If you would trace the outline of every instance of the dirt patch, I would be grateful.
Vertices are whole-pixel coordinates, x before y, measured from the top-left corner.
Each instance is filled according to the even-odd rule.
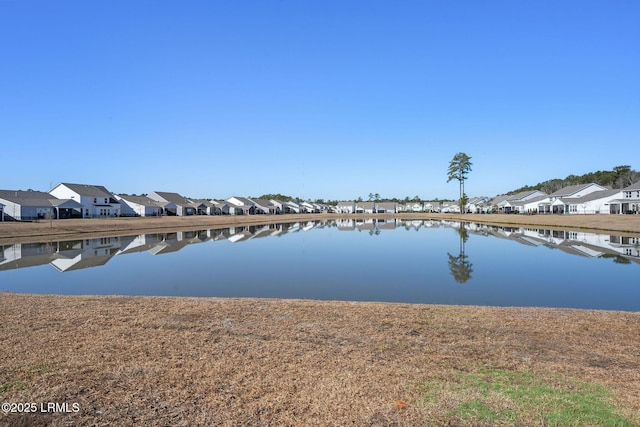
[[[289,300],[133,297],[75,297],[0,293],[0,402],[76,402],[81,409],[76,413],[0,414],[0,425],[149,425],[429,425],[450,422],[447,412],[422,405],[424,393],[417,385],[437,379],[440,383],[459,373],[471,372],[478,366],[574,379],[601,385],[611,390],[620,413],[637,423],[640,404],[640,313],[559,309],[420,305]]]

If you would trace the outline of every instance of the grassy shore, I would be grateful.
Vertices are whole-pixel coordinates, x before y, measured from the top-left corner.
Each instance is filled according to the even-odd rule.
[[[0,425],[175,425],[268,426],[351,425],[363,426],[416,425],[638,425],[640,418],[640,313],[557,309],[419,305],[250,299],[40,296],[0,293],[0,402],[67,403],[79,407],[77,413],[0,414]]]
[[[25,295],[0,292],[0,403],[35,403],[38,411],[28,414],[0,413],[0,426],[134,425],[273,426],[342,425],[370,426],[475,425],[595,425],[640,426],[640,313],[561,309],[421,305],[308,301],[297,300]],[[327,214],[268,217],[213,217],[88,220],[0,224],[0,244],[16,239],[55,240],[80,236],[213,228],[270,221],[336,218]],[[406,214],[400,217],[415,219],[447,219],[548,228],[586,229],[627,233],[640,233],[640,216],[588,216],[442,215]],[[69,413],[47,412],[49,403],[68,404]]]

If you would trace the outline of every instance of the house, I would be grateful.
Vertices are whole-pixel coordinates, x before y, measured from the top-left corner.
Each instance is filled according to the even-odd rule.
[[[547,195],[543,192],[538,190],[529,190],[510,195],[497,196],[491,200],[491,204],[496,208],[498,212],[509,213],[523,213],[525,208],[524,207],[526,201]]]
[[[196,215],[215,215],[215,205],[211,201],[203,199],[196,199],[192,201],[192,205],[196,211]]]
[[[375,210],[375,203],[373,202],[356,202],[355,205],[355,213],[360,214],[373,214]]]
[[[565,187],[549,195],[538,203],[538,213],[564,213],[568,211],[568,206],[562,199],[578,199],[594,192],[607,190],[607,188],[594,183],[569,186]]]
[[[292,213],[298,214],[304,211],[302,207],[301,207],[299,203],[292,201],[286,201],[284,205],[284,212],[290,214],[294,214]]]
[[[82,184],[60,183],[49,191],[49,194],[59,199],[69,199],[73,200],[81,205],[82,218],[109,217],[115,217],[120,216],[121,205],[114,195],[103,186]]]
[[[435,213],[440,212],[442,202],[438,201],[433,201],[429,202],[425,202],[423,206],[423,210],[426,212],[430,212],[432,213],[437,212]]]
[[[590,193],[582,197],[576,198],[567,198],[561,199],[567,208],[566,212],[570,214],[611,214],[611,202],[620,198],[622,194],[622,190],[604,190]]]
[[[308,213],[319,213],[320,211],[316,204],[311,204],[313,203],[303,201],[299,203],[303,212]]]
[[[226,202],[212,199],[212,200],[208,201],[211,203],[212,207],[211,215],[221,215],[225,214],[225,210],[228,213],[229,208],[226,206]]]
[[[0,205],[0,222],[4,222],[4,206],[1,202]]]
[[[56,199],[51,194],[38,191],[4,190],[0,190],[0,202],[3,206],[3,220],[33,220],[49,218],[56,218],[56,210],[51,201]],[[74,207],[78,208],[77,203]]]
[[[256,213],[255,203],[249,199],[243,197],[233,196],[226,200],[228,207],[228,211],[230,215],[252,215]]]
[[[273,199],[271,199],[267,202],[271,203],[274,207],[276,212],[277,213],[279,214],[286,213],[285,207],[285,203],[281,201]]]
[[[610,202],[610,212],[617,214],[636,214],[640,213],[640,181],[639,181],[621,190],[621,197]]]
[[[423,205],[420,203],[415,202],[408,205],[409,207],[409,211],[414,212],[419,212],[423,211]]]
[[[282,212],[281,207],[276,206],[272,201],[264,199],[251,199],[255,206],[257,214],[279,214]]]
[[[171,192],[165,192],[153,191],[147,196],[150,198],[160,203],[163,208],[163,212],[165,215],[180,216],[190,216],[196,214],[196,209],[191,200],[177,193]]]
[[[115,197],[120,203],[120,208],[121,216],[137,216],[141,217],[154,216],[159,216],[163,215],[164,209],[163,204],[145,196],[116,195]]]
[[[352,201],[342,201],[337,203],[336,208],[336,212],[342,214],[351,214],[355,212],[355,203]]]
[[[442,202],[440,209],[441,214],[442,213],[460,213],[460,209],[459,205],[455,202],[448,202],[444,201],[446,202]]]
[[[470,198],[465,206],[465,211],[469,213],[486,213],[490,199],[489,197],[482,196],[480,197],[476,197]]]
[[[397,213],[397,204],[393,202],[381,202],[377,204],[376,209],[376,213]]]
[[[534,214],[538,212],[539,203],[546,199],[547,197],[546,195],[542,195],[536,197],[525,200],[526,201],[511,202],[513,209],[520,213],[529,214]]]

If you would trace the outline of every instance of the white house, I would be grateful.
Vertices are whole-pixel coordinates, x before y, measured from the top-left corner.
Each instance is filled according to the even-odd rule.
[[[278,200],[272,199],[271,199],[267,201],[272,204],[274,206],[276,213],[280,214],[282,213],[286,213],[286,207],[284,202]]]
[[[120,202],[121,212],[121,216],[138,216],[142,217],[153,216],[161,216],[163,213],[163,206],[158,202],[146,196],[131,196],[125,195],[121,196],[117,195],[114,197]]]
[[[300,203],[300,205],[302,210],[307,213],[317,213],[316,208],[313,204],[304,201]]]
[[[294,213],[298,214],[302,212],[303,212],[303,208],[296,202],[292,201],[288,201],[284,203],[284,212],[287,213]]]
[[[425,212],[430,212],[435,213],[440,212],[441,206],[440,207],[441,203],[440,201],[432,201],[428,202],[425,202],[423,208]]]
[[[82,218],[107,217],[115,217],[120,215],[120,204],[113,194],[103,186],[81,184],[61,183],[50,189],[49,194],[59,199],[69,199],[73,200],[81,205],[82,213]]]
[[[373,214],[375,211],[375,206],[374,202],[356,202],[355,205],[355,213],[362,214]]]
[[[473,213],[486,212],[487,206],[490,198],[482,196],[480,197],[476,197],[470,198],[465,206],[465,210],[468,212]]]
[[[622,190],[604,190],[602,191],[598,191],[576,198],[567,198],[559,199],[565,204],[566,208],[565,212],[572,214],[611,214],[611,202],[620,198],[622,194]]]
[[[155,201],[160,202],[160,205],[163,207],[165,215],[190,216],[198,213],[191,200],[177,193],[171,192],[164,192],[154,191],[149,193],[148,197]]]
[[[620,198],[610,202],[611,213],[618,213],[622,214],[633,213],[637,214],[640,213],[640,181],[622,189]]]
[[[594,192],[608,190],[606,188],[594,183],[569,186],[565,187],[549,195],[538,203],[538,213],[565,213],[568,209],[568,205],[562,199],[578,199]]]
[[[509,213],[514,212],[522,213],[527,211],[524,206],[526,203],[535,198],[539,198],[547,195],[543,192],[538,190],[529,190],[514,194],[498,196],[491,201],[491,204],[496,207],[499,212]]]
[[[351,214],[355,212],[355,205],[353,201],[342,201],[337,203],[336,208],[336,212],[342,214]]]

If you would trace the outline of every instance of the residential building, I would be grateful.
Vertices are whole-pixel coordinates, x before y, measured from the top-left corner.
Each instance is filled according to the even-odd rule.
[[[639,181],[621,190],[621,197],[610,202],[611,213],[626,214],[631,213],[640,214],[640,181]]]
[[[393,202],[381,202],[376,205],[375,209],[376,213],[397,213],[397,203]]]
[[[234,215],[252,215],[256,213],[256,208],[254,202],[247,198],[237,196],[233,196],[226,200],[228,207],[229,214]]]
[[[141,217],[154,216],[159,216],[163,215],[164,209],[161,202],[158,202],[146,196],[115,195],[115,198],[120,202],[121,212],[121,216],[137,216]]]
[[[351,214],[355,212],[355,203],[352,201],[342,201],[337,203],[336,208],[336,212],[342,214]]]
[[[59,199],[70,199],[80,204],[83,218],[110,217],[115,217],[120,216],[120,211],[121,207],[119,202],[112,193],[103,186],[82,184],[59,183],[49,191],[49,194]]]
[[[189,216],[196,214],[196,209],[191,200],[177,193],[171,192],[165,192],[153,191],[147,196],[150,198],[160,203],[163,208],[164,215]]]
[[[2,211],[3,220],[14,220],[18,221],[25,220],[32,220],[52,218],[56,218],[56,211],[51,201],[56,199],[51,194],[38,191],[4,190],[0,190],[0,202],[3,206],[3,213]]]
[[[373,202],[356,202],[355,205],[355,213],[360,214],[373,214],[375,211],[375,203]]]
[[[276,206],[272,201],[264,199],[250,199],[254,204],[256,209],[256,213],[261,214],[281,214],[281,207]]]
[[[607,190],[607,188],[594,183],[569,186],[565,187],[549,195],[538,203],[538,213],[560,213],[562,214],[568,211],[568,206],[562,199],[578,199],[594,192]]]

